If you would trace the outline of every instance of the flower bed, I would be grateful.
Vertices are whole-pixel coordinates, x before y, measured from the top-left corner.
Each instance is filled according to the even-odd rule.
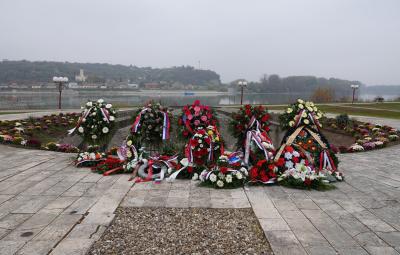
[[[400,141],[400,132],[396,129],[389,126],[385,126],[374,124],[362,122],[350,119],[347,115],[340,115],[335,118],[324,118],[322,121],[327,130],[343,135],[345,135],[354,138],[354,143],[349,146],[338,145],[338,149],[343,153],[355,152],[359,152],[378,149],[391,145],[398,144]]]
[[[67,135],[67,130],[73,127],[77,121],[78,117],[77,113],[60,113],[58,114],[47,115],[39,118],[31,118],[22,120],[6,121],[0,121],[0,143],[9,144],[24,147],[64,152],[77,152],[78,150],[75,146],[67,144],[60,144],[59,141]]]

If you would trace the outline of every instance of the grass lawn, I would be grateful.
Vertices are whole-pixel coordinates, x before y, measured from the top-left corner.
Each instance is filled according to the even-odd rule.
[[[346,113],[350,115],[354,115],[376,117],[385,118],[400,119],[400,112],[395,112],[400,110],[400,102],[395,102],[393,103],[375,103],[357,104],[353,105],[349,104],[336,104],[338,105],[332,104],[327,105],[325,104],[318,104],[318,108],[323,111],[329,113],[339,114]],[[286,106],[278,105],[277,106],[271,105],[267,105],[268,109],[273,110],[282,110],[286,109]]]

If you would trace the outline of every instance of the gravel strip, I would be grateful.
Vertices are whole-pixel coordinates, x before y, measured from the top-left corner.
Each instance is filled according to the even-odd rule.
[[[93,255],[114,254],[272,254],[269,244],[251,208],[241,209],[218,209],[196,208],[125,208],[117,208],[115,220],[102,236],[92,247],[89,254]]]

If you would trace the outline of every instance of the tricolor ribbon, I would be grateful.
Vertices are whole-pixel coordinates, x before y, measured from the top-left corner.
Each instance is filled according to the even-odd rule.
[[[140,126],[141,117],[143,113],[147,111],[150,108],[145,108],[140,111],[140,112],[136,117],[135,121],[131,128],[131,130],[133,133],[137,133]]]
[[[90,114],[91,110],[95,108],[95,106],[90,107],[92,108],[85,109],[85,110],[82,114],[78,121],[76,126],[73,128],[69,130],[68,129],[68,134],[70,135],[74,133],[76,129],[80,126],[84,118],[85,120],[89,114]]]
[[[244,160],[244,164],[248,165],[249,163],[250,152],[251,146],[251,142],[254,141],[257,146],[261,150],[262,150],[265,156],[265,160],[269,160],[268,151],[262,143],[264,142],[268,143],[272,145],[271,139],[268,136],[266,132],[262,133],[259,129],[259,123],[253,115],[247,127],[248,130],[246,134],[246,138],[244,146],[245,150]],[[257,124],[255,130],[249,130],[255,125],[253,124]]]
[[[325,169],[327,170],[336,171],[336,167],[328,150],[324,149],[320,154],[320,165],[319,170]]]
[[[169,139],[170,135],[170,122],[169,117],[167,112],[162,112],[164,117],[163,126],[163,128],[162,139],[165,140]]]

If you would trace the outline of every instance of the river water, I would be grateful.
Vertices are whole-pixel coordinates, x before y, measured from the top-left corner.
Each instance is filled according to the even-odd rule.
[[[180,106],[192,103],[195,99],[199,99],[204,104],[214,106],[223,105],[240,104],[240,95],[236,95],[213,92],[195,92],[187,93],[183,92],[159,91],[147,91],[143,93],[137,92],[120,92],[104,91],[100,93],[86,92],[79,92],[64,91],[62,97],[62,107],[65,109],[71,109],[78,108],[88,100],[95,100],[102,98],[108,102],[120,107],[125,106],[136,106],[141,105],[147,101],[152,99],[160,102],[165,105],[174,106]],[[58,92],[0,92],[0,109],[16,109],[20,110],[29,109],[54,109],[58,107]],[[290,103],[298,98],[309,99],[309,93],[275,93],[249,94],[245,93],[243,103],[256,104],[285,104]],[[367,98],[360,94],[360,99],[373,99],[375,95],[367,95]],[[390,99],[390,95],[383,95],[385,99]]]

